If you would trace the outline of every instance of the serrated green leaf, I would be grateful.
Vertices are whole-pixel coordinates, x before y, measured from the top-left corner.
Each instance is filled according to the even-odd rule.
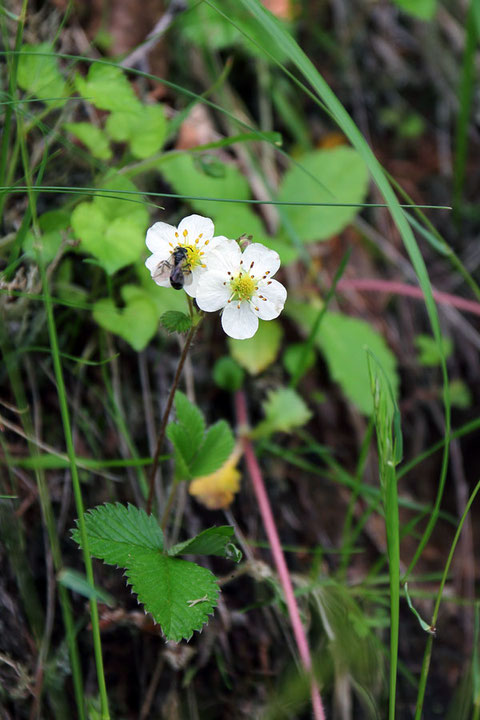
[[[161,626],[167,639],[177,641],[190,638],[194,630],[200,630],[217,604],[219,589],[215,576],[208,570],[192,563],[163,554],[163,537],[160,527],[154,517],[130,505],[126,507],[117,503],[104,505],[87,512],[85,518],[90,554],[102,559],[107,563],[123,567],[128,581],[139,600]],[[81,545],[78,527],[72,534],[74,540]]]
[[[67,87],[58,67],[58,58],[53,55],[43,55],[39,53],[54,53],[53,46],[49,43],[43,43],[36,45],[26,44],[22,46],[20,50],[34,54],[20,55],[18,63],[17,78],[18,85],[24,90],[41,99],[58,98],[67,95]],[[61,100],[49,105],[55,105],[62,102]]]
[[[183,333],[188,331],[191,327],[191,318],[184,313],[176,311],[167,311],[161,315],[160,320],[161,325],[170,333],[176,332]]]
[[[133,110],[138,107],[140,103],[126,77],[121,69],[113,66],[94,63],[90,67],[86,78],[77,74],[75,80],[75,86],[79,93],[96,107],[104,110],[117,111]]]
[[[193,449],[193,453],[197,452],[203,441],[203,437],[205,432],[205,421],[203,415],[197,406],[189,401],[186,395],[180,391],[176,391],[174,400],[177,417],[177,422],[182,425],[188,441]]]
[[[287,202],[296,201],[318,203],[362,203],[365,199],[368,187],[368,172],[364,161],[356,151],[347,147],[338,147],[333,149],[312,151],[297,159],[302,168],[296,165],[291,167],[284,176],[279,193],[279,199]],[[327,207],[285,206],[283,210],[300,239],[309,242],[328,239],[342,230],[351,222],[360,209],[356,207]],[[304,171],[314,176],[317,182]]]
[[[155,304],[144,290],[138,286],[130,285],[124,285],[121,289],[122,298],[125,302],[125,307],[121,309],[117,308],[111,298],[98,300],[93,307],[93,316],[96,322],[105,329],[118,335],[124,339],[137,351],[143,350],[154,336],[157,331],[158,323],[158,313]]]
[[[130,504],[126,506],[119,503],[107,503],[86,512],[85,517],[86,528],[90,553],[109,564],[113,564],[123,567],[129,562],[132,553],[135,549],[163,551],[163,533],[154,516],[150,515]],[[81,546],[81,538],[78,526],[72,532],[72,539]]]
[[[228,342],[231,354],[238,364],[247,370],[250,374],[255,375],[260,373],[275,361],[279,351],[283,332],[280,324],[276,320],[267,322],[260,321],[258,331],[252,338],[245,340],[236,340],[229,338]]]
[[[227,550],[227,546],[231,544],[230,539],[234,533],[234,528],[230,526],[221,526],[219,527],[211,527],[185,542],[179,543],[170,548],[168,552],[169,556],[177,556],[181,554],[212,555],[216,555],[226,557]]]
[[[77,138],[90,150],[92,155],[97,158],[107,160],[112,157],[112,153],[108,139],[103,131],[99,127],[87,122],[79,122],[77,123],[64,123],[64,128],[74,135]]]
[[[279,388],[268,393],[267,399],[263,404],[265,419],[253,431],[254,436],[257,437],[268,435],[274,432],[292,432],[295,428],[300,427],[307,423],[311,419],[312,414],[303,400],[296,392],[293,388]]]
[[[327,362],[332,378],[340,384],[344,393],[358,408],[362,412],[368,415],[372,413],[373,405],[367,359],[365,348],[369,348],[378,359],[386,375],[396,397],[398,392],[399,382],[395,357],[382,336],[363,320],[327,311],[323,317],[319,331],[316,336],[314,344],[323,354]],[[291,301],[286,304],[285,312],[307,333],[311,331],[318,314],[318,308],[308,304]]]
[[[233,450],[235,442],[231,428],[226,421],[221,420],[209,427],[203,442],[190,467],[190,472],[192,477],[199,477],[210,474],[219,469],[228,458]]]
[[[190,638],[195,630],[199,631],[208,620],[218,602],[219,589],[215,576],[207,569],[190,562],[147,550],[140,553],[135,553],[126,569],[126,576],[134,591],[147,610],[161,626],[167,639],[177,642]]]

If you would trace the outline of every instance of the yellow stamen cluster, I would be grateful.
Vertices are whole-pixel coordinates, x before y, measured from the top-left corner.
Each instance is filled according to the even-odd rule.
[[[250,300],[257,289],[255,278],[245,273],[241,273],[230,280],[230,285],[232,292],[231,300],[242,301],[246,301]]]

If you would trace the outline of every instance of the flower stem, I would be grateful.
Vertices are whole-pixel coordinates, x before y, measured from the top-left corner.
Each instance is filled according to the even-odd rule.
[[[181,374],[190,346],[199,327],[198,322],[191,327],[187,335],[185,343],[179,361],[173,382],[170,391],[164,413],[162,419],[161,425],[157,440],[156,446],[149,478],[149,491],[146,510],[149,515],[151,513],[154,493],[155,477],[159,463],[159,459],[165,436],[168,420],[173,403],[175,392],[177,388]],[[167,505],[166,511],[171,507],[171,501]],[[162,524],[164,519],[166,518],[162,518]]]
[[[264,526],[269,542],[281,585],[283,589],[294,636],[302,664],[307,674],[312,675],[312,662],[305,630],[302,624],[299,610],[275,523],[271,507],[265,487],[259,465],[250,439],[247,435],[243,435],[242,440],[247,465],[258,504]],[[315,720],[325,720],[326,717],[320,693],[315,678],[311,676],[311,694],[313,713]],[[244,392],[240,390],[235,393],[235,402],[237,421],[240,427],[248,427],[248,421],[246,399]]]

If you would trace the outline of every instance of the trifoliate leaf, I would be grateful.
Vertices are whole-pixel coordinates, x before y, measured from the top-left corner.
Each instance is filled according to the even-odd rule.
[[[90,151],[93,156],[97,158],[107,160],[112,157],[112,153],[108,139],[103,131],[99,127],[87,122],[80,122],[76,123],[64,123],[64,128],[80,140]]]
[[[17,80],[19,86],[39,99],[60,98],[67,94],[66,85],[58,66],[58,58],[54,56],[53,46],[49,43],[43,43],[36,45],[24,44],[20,51],[30,53],[26,55],[20,55],[18,63]],[[52,55],[44,55],[40,53],[52,53]]]
[[[190,472],[192,477],[197,477],[207,475],[219,469],[228,458],[233,450],[235,442],[231,428],[226,421],[221,420],[209,427],[202,445],[199,450],[190,467]]]
[[[233,527],[229,526],[210,527],[196,536],[184,542],[178,543],[169,549],[168,554],[173,557],[180,554],[211,555],[226,557],[227,553],[226,547],[231,544],[230,540],[234,532]]]
[[[264,322],[260,321],[258,331],[252,338],[245,340],[237,340],[229,338],[228,342],[231,354],[238,364],[247,370],[250,374],[255,375],[261,372],[274,362],[279,352],[282,336],[282,329],[280,324],[275,321]]]
[[[188,331],[191,326],[191,318],[184,313],[176,311],[168,311],[161,315],[160,320],[161,325],[170,333],[176,332],[183,333]]]
[[[183,477],[196,477],[200,475],[206,475],[215,471],[227,460],[234,447],[234,438],[231,429],[226,421],[220,421],[213,425],[205,432],[205,422],[202,414],[198,408],[188,400],[183,393],[177,391],[175,395],[175,405],[178,419],[167,426],[167,435],[175,449],[177,465],[177,472]]]
[[[103,180],[102,186],[98,191],[106,196],[96,196],[92,202],[82,202],[73,211],[71,220],[74,233],[80,241],[79,250],[93,255],[108,274],[112,274],[123,267],[133,263],[140,257],[144,244],[145,229],[148,221],[148,213],[142,204],[132,202],[123,198],[120,192],[135,193],[137,187],[126,178],[109,176]],[[121,197],[114,197],[117,191]],[[127,194],[127,198],[136,196]]]
[[[96,322],[105,329],[118,335],[126,340],[137,352],[144,349],[156,333],[158,325],[158,313],[155,304],[142,288],[132,285],[126,285],[121,288],[121,294],[126,306],[119,310],[110,298],[102,299],[95,303],[93,309],[93,316]]]
[[[223,389],[232,392],[234,392],[242,387],[245,373],[243,369],[230,357],[222,357],[216,361],[213,371],[213,378],[216,384]]]
[[[426,335],[419,335],[415,337],[415,344],[419,353],[418,360],[421,365],[428,367],[432,367],[441,365],[442,353],[439,348],[436,341],[433,337]],[[443,336],[442,339],[442,347],[443,355],[446,359],[450,356],[453,350],[453,343],[450,338]]]
[[[265,436],[275,432],[292,432],[295,428],[300,427],[307,423],[312,416],[312,414],[303,400],[292,388],[281,388],[269,392],[267,399],[263,404],[263,408],[265,415],[265,419],[254,429],[253,434],[256,437]]]
[[[367,359],[366,348],[370,349],[376,356],[387,377],[396,398],[399,382],[395,357],[382,336],[363,320],[327,311],[323,316],[319,330],[315,338],[314,344],[324,355],[332,378],[340,384],[344,393],[363,413],[370,415],[373,409],[373,405]],[[310,332],[316,320],[319,310],[311,304],[289,301],[285,308],[286,312],[306,333]]]
[[[110,564],[125,568],[125,574],[139,600],[161,626],[166,638],[177,642],[190,638],[194,630],[200,630],[217,604],[219,588],[214,575],[210,571],[195,564],[163,553],[163,538],[161,530],[154,517],[130,505],[126,508],[118,503],[104,505],[85,513],[86,528],[90,553]],[[81,546],[80,534],[78,528],[72,532],[73,539]]]
[[[368,187],[368,172],[362,157],[353,149],[346,147],[338,147],[328,150],[319,150],[308,153],[298,158],[299,165],[292,166],[284,176],[279,193],[279,200],[318,203],[341,203],[352,204],[364,202]],[[337,207],[291,206],[286,205],[283,210],[296,233],[305,242],[310,242],[327,239],[338,233],[348,225],[359,211],[358,207]]]

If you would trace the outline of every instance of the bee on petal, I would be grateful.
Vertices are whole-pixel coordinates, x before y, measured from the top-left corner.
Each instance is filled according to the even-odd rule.
[[[190,285],[193,279],[190,264],[188,261],[188,252],[186,248],[181,246],[177,246],[172,253],[169,258],[158,263],[152,274],[153,280],[157,282],[165,280],[168,278],[172,287],[177,290],[181,290],[186,285]]]

